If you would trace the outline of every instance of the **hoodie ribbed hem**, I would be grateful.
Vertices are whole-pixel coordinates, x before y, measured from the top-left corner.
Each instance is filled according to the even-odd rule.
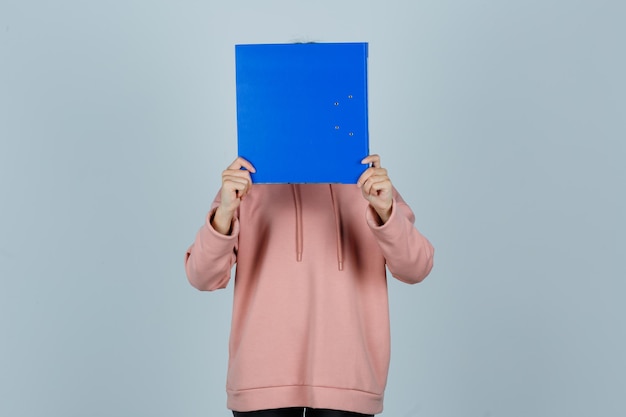
[[[383,411],[383,395],[362,391],[348,389],[302,385],[300,386],[286,386],[259,388],[243,390],[227,390],[228,396],[227,405],[229,409],[237,411],[250,411],[289,407],[305,407],[331,409],[355,412],[365,414],[377,414]]]

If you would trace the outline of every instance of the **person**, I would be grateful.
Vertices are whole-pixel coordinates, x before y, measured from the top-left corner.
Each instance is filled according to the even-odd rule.
[[[411,284],[421,282],[432,270],[434,250],[431,244],[414,226],[414,214],[394,187],[378,155],[369,155],[361,163],[369,165],[355,184],[253,184],[251,174],[256,170],[249,161],[239,157],[222,173],[222,185],[201,228],[185,257],[186,274],[191,285],[200,290],[212,291],[226,287],[230,279],[232,266],[236,264],[227,379],[227,405],[236,417],[302,417],[304,410],[307,417],[371,416],[382,411],[390,357],[390,336],[386,268],[398,280]]]

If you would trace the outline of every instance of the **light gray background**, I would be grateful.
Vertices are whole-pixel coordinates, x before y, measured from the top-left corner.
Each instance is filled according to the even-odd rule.
[[[219,186],[219,173],[237,155],[233,49],[235,43],[369,41],[371,150],[381,154],[393,181],[417,213],[417,225],[436,247],[436,268],[424,283],[412,287],[390,280],[393,354],[383,416],[622,416],[626,414],[625,250],[626,62],[624,51],[626,6],[618,0],[433,1],[67,1],[0,0],[0,416],[225,416],[225,377],[232,288],[211,294],[195,291],[186,281],[182,260]]]

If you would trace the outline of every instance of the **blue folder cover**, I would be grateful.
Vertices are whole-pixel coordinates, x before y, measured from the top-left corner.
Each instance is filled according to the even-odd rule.
[[[310,43],[306,44],[260,44],[235,46],[237,111],[238,154],[252,163],[258,171],[251,176],[254,183],[355,183],[366,167],[359,162],[369,154],[368,136],[367,83],[367,43]]]

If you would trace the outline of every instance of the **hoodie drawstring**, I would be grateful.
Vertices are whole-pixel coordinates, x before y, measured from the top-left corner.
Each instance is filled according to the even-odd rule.
[[[299,188],[296,184],[292,184],[292,188],[294,199],[296,214],[296,245],[297,263],[302,261],[303,246],[302,225],[302,213],[300,192]]]
[[[338,202],[333,189],[332,184],[329,184],[335,220],[335,230],[336,236],[337,254],[338,268],[340,271],[343,270],[343,250],[342,246],[341,225],[341,220],[338,206]]]
[[[296,253],[298,262],[302,262],[303,250],[303,231],[302,208],[300,190],[299,186],[296,184],[292,184],[292,190],[294,201],[296,216]],[[338,267],[339,271],[343,270],[343,253],[341,229],[341,218],[339,210],[338,203],[332,184],[329,185],[333,209],[335,224],[336,246]]]

